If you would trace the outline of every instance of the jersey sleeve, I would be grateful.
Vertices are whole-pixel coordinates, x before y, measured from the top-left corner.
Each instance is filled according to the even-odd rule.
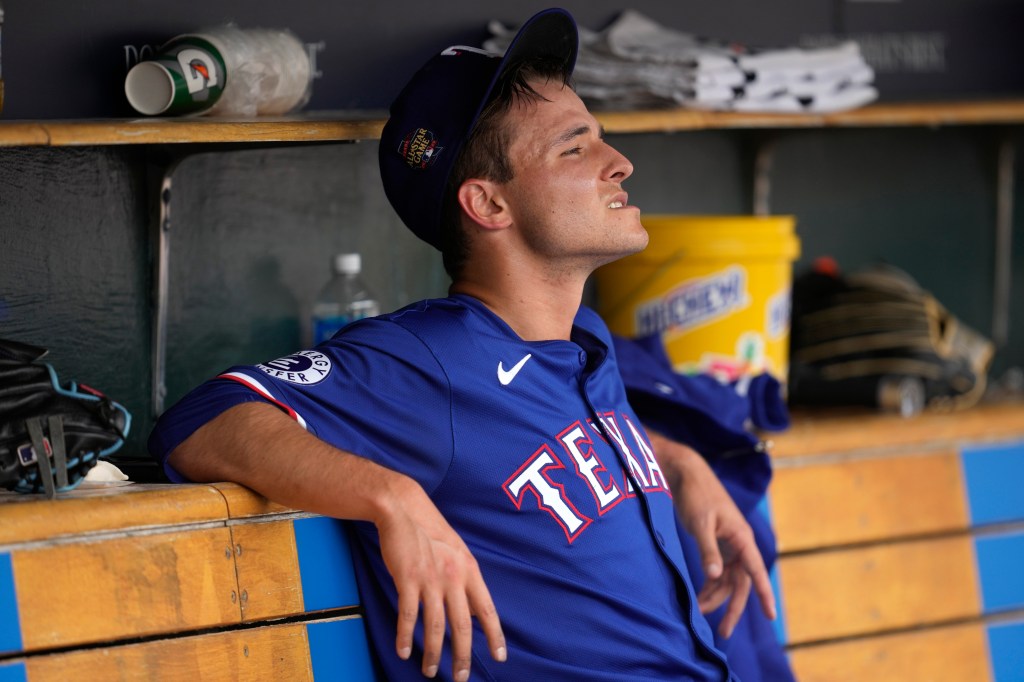
[[[275,404],[313,435],[338,448],[369,459],[414,478],[429,493],[439,484],[450,464],[453,453],[451,395],[448,379],[431,350],[417,336],[387,319],[368,319],[352,325],[329,342],[310,349],[254,366],[236,366],[195,389],[161,417],[150,438],[149,448],[172,480],[180,481],[184,478],[166,463],[167,456],[196,429],[234,405],[253,400]]]
[[[151,456],[158,460],[169,480],[173,482],[187,482],[188,480],[168,463],[168,458],[175,448],[203,425],[231,407],[245,402],[262,400],[261,396],[236,383],[215,379],[204,383],[194,389],[160,416],[149,437],[147,446]]]

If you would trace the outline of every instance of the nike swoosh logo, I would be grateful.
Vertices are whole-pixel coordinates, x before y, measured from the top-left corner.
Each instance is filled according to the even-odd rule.
[[[505,370],[501,361],[500,360],[497,369],[497,375],[499,382],[503,385],[508,385],[516,376],[525,364],[532,356],[532,354],[527,354],[516,364],[510,370]]]

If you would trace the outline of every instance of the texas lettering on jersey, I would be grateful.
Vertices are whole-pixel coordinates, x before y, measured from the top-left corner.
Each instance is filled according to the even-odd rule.
[[[664,475],[645,437],[629,416],[607,412],[599,415],[598,424],[589,419],[574,422],[555,437],[552,443],[544,443],[505,481],[503,488],[517,509],[522,510],[525,502],[530,498],[561,527],[570,543],[580,536],[594,520],[580,509],[593,509],[597,515],[604,515],[623,500],[636,496],[634,483],[646,493],[662,493],[671,495]],[[565,482],[567,476],[576,476],[583,480],[593,500],[574,499],[567,493]],[[609,447],[595,448],[595,437]],[[628,437],[624,435],[621,424],[625,424]],[[566,466],[565,461],[571,462],[572,468]]]

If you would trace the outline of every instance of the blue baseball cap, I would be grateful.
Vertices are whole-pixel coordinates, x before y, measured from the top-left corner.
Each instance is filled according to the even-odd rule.
[[[541,57],[562,62],[566,81],[574,69],[578,47],[578,32],[574,19],[566,10],[555,8],[539,12],[522,25],[503,56],[472,47],[452,46],[431,58],[412,78],[391,105],[390,117],[381,134],[379,150],[380,171],[386,195],[400,217],[416,236],[440,250],[442,210],[446,186],[453,166],[484,108],[490,101],[494,87],[509,65]]]

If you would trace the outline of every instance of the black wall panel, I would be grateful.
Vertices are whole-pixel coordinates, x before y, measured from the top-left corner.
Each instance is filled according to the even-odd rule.
[[[385,109],[408,73],[439,47],[450,44],[480,45],[492,18],[512,24],[553,3],[535,0],[513,3],[484,0],[344,2],[293,0],[289,3],[245,0],[103,0],[4,0],[2,59],[6,88],[5,118],[66,118],[134,115],[123,95],[124,74],[140,53],[176,35],[231,21],[243,27],[289,28],[314,49],[319,73],[308,109]],[[628,4],[611,0],[564,0],[561,4],[575,13],[580,26],[599,31],[628,6],[674,29],[755,46],[788,46],[832,39],[838,33],[864,38],[879,63],[879,82],[884,98],[1020,92],[1024,87],[1024,76],[1018,66],[1024,59],[1024,45],[1016,38],[1023,21],[1019,0],[899,0],[879,3],[860,0],[636,0]]]

